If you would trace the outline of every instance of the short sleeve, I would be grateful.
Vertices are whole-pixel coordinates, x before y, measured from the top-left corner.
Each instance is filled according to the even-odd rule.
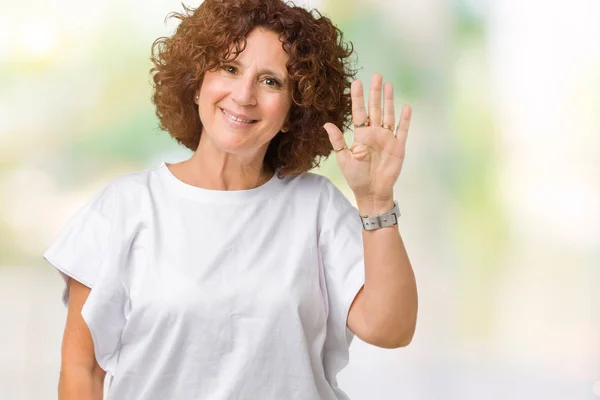
[[[347,318],[350,307],[354,299],[364,284],[365,271],[364,266],[364,252],[362,234],[362,224],[357,210],[341,192],[326,178],[322,189],[323,201],[319,237],[319,249],[326,286],[328,310],[327,333],[326,345],[332,353],[337,355],[325,361],[333,364],[328,367],[335,371],[339,371],[347,364],[348,360],[347,350],[353,337],[352,333],[347,327]]]
[[[63,293],[63,301],[66,306],[69,300],[69,291],[70,277],[91,288],[90,293],[82,309],[82,315],[91,332],[97,361],[105,371],[113,373],[120,344],[120,337],[126,320],[125,312],[127,293],[123,272],[124,246],[118,234],[118,192],[113,182],[94,195],[91,200],[77,211],[64,226],[57,237],[43,254],[44,258],[58,270],[65,281],[65,287]]]

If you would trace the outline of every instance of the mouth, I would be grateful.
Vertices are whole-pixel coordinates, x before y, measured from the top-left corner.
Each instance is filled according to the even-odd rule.
[[[239,123],[246,124],[252,124],[258,122],[258,120],[240,118],[240,117],[233,114],[219,107],[219,109],[224,116],[225,116],[232,121]]]

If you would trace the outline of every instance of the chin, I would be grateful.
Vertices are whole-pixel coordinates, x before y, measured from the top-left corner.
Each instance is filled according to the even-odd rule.
[[[258,138],[250,132],[232,128],[226,125],[216,124],[217,126],[212,127],[211,132],[220,132],[217,134],[207,134],[207,129],[205,128],[203,135],[210,139],[213,147],[224,152],[236,154],[250,154],[259,152],[262,147],[267,147],[270,141],[270,140],[262,144],[257,140]]]
[[[234,135],[230,134],[223,135],[224,137],[215,138],[213,141],[214,146],[220,150],[225,152],[232,153],[240,153],[238,154],[246,153],[252,150],[252,146],[244,138],[239,135]]]

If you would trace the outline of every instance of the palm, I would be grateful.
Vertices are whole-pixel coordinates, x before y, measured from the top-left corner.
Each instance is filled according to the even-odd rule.
[[[369,99],[369,116],[370,124],[360,127],[356,127],[354,131],[354,142],[349,148],[336,152],[338,163],[349,186],[357,197],[367,197],[375,199],[382,199],[393,195],[393,187],[400,174],[404,159],[406,138],[411,116],[410,105],[403,108],[396,136],[393,131],[395,116],[392,85],[388,83],[384,88],[384,104],[382,109],[381,103],[382,81],[381,75],[375,74],[372,78]],[[364,104],[364,96],[361,82],[357,80],[352,83],[351,94],[352,100],[353,120],[355,124],[361,124],[367,120],[367,114]],[[343,148],[346,144],[342,133],[335,125],[328,123],[324,126],[328,133],[334,149]]]

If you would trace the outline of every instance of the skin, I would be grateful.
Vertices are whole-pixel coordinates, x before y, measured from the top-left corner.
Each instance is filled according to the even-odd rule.
[[[263,161],[269,142],[279,131],[284,130],[291,103],[291,93],[285,68],[288,58],[275,33],[257,28],[248,35],[246,48],[234,63],[227,64],[217,71],[207,72],[196,100],[204,128],[198,148],[189,160],[167,166],[179,179],[191,185],[214,190],[245,190],[260,186],[272,177],[273,172],[264,167]],[[365,263],[365,282],[348,312],[347,327],[363,341],[383,348],[396,348],[409,344],[415,332],[417,309],[417,292],[414,274],[397,226],[363,232]],[[411,117],[411,107],[403,107],[400,121],[394,133],[380,124],[394,126],[395,120],[392,85],[388,83],[383,87],[381,74],[375,74],[371,82],[369,105],[370,126],[355,128],[355,141],[349,148],[340,130],[330,122],[324,126],[334,149],[343,149],[335,154],[343,174],[354,194],[361,215],[375,215],[390,210],[393,205],[393,187],[399,176],[404,159],[406,139]],[[91,289],[71,278],[70,298],[63,340],[59,395],[60,400],[102,399],[105,373],[96,362],[91,334],[81,315],[81,310]],[[362,84],[358,79],[351,86],[354,122],[360,124],[367,119]],[[237,124],[229,121],[223,110],[257,121],[249,124]],[[381,102],[382,90],[385,102]]]
[[[264,168],[263,161],[269,143],[280,130],[285,129],[285,124],[292,102],[286,66],[289,57],[283,49],[276,33],[258,27],[247,36],[247,47],[235,60],[223,65],[219,70],[206,72],[195,101],[199,106],[199,115],[203,124],[202,135],[197,149],[189,160],[169,166],[172,172],[185,182],[203,188],[217,190],[241,190],[254,188],[266,182],[275,172]],[[256,121],[250,124],[232,124],[222,110],[231,114],[240,115]]]
[[[58,400],[101,400],[103,396],[104,379],[106,374],[96,361],[92,338],[88,327],[81,314],[81,310],[89,294],[90,289],[74,279],[70,279],[70,293],[66,323],[63,338],[61,356],[61,368],[58,389]]]
[[[288,56],[283,50],[276,34],[262,29],[256,29],[247,36],[247,47],[235,61],[216,71],[207,72],[198,93],[199,114],[204,126],[199,145],[192,158],[184,162],[168,165],[172,172],[182,181],[200,187],[217,190],[242,190],[260,186],[273,176],[274,172],[263,168],[263,161],[270,140],[283,128],[292,102],[286,67]],[[70,299],[62,347],[62,360],[59,384],[59,400],[79,400],[102,399],[105,373],[96,362],[91,334],[81,315],[81,310],[91,289],[71,278]],[[236,114],[242,114],[257,121],[251,124],[238,124],[230,122],[220,109]]]
[[[395,116],[393,86],[389,83],[384,86],[381,74],[374,74],[371,81],[367,113],[365,106],[362,82],[358,80],[352,83],[351,90],[353,122],[361,125],[369,114],[370,125],[363,127],[355,127],[354,144],[348,146],[340,130],[330,122],[324,125],[333,147],[336,151],[336,159],[348,184],[355,196],[360,215],[378,215],[393,208],[393,187],[399,176],[404,162],[406,142],[412,111],[410,106],[403,107],[399,124],[395,127]],[[355,298],[348,315],[347,324],[350,330],[365,342],[384,348],[394,348],[406,346],[411,342],[416,328],[418,301],[416,282],[413,270],[397,226],[392,226],[370,231],[363,230],[363,238],[365,265],[365,283]],[[384,101],[382,105],[382,88]]]

